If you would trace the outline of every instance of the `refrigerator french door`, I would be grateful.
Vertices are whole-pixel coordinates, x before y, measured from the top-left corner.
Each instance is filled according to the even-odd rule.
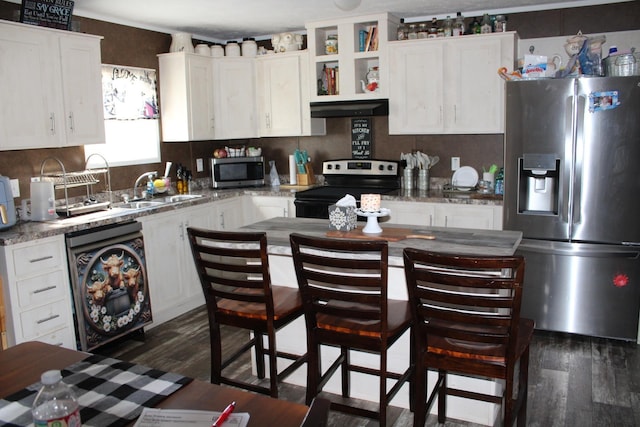
[[[505,185],[504,228],[523,231],[523,241],[518,251],[526,257],[526,266],[522,314],[534,319],[539,329],[631,340],[638,340],[638,320],[640,309],[640,221],[636,220],[640,201],[640,167],[640,77],[635,77],[551,79],[507,83],[507,116],[505,138]]]

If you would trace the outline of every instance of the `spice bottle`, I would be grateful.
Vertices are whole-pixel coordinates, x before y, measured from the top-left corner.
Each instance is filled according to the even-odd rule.
[[[453,22],[450,16],[447,16],[444,22],[443,28],[444,30],[444,37],[448,37],[452,36]]]
[[[404,19],[400,19],[402,20],[398,26],[397,33],[397,40],[406,40],[407,38],[407,27],[404,22]]]
[[[489,15],[485,13],[483,16],[483,21],[481,27],[481,34],[487,34],[492,32],[491,20]]]
[[[464,18],[461,14],[461,12],[457,12],[457,14],[455,22],[453,27],[452,34],[455,36],[460,36],[464,34],[465,33]]]

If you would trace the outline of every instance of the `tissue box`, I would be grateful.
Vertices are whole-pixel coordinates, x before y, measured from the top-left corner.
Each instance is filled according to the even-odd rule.
[[[345,231],[349,231],[356,228],[357,220],[356,207],[350,206],[343,207],[335,204],[329,206],[329,228],[332,230]]]

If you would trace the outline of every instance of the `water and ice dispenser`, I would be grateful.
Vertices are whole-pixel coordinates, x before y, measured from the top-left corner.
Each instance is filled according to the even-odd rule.
[[[519,163],[518,171],[519,177],[518,212],[522,214],[555,215],[558,214],[559,182],[560,161],[555,154],[535,154],[525,153],[522,158],[517,159]]]

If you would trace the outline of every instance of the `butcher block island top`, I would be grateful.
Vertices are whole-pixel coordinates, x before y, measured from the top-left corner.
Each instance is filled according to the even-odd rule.
[[[279,217],[259,222],[240,228],[241,231],[266,231],[269,247],[269,254],[291,255],[289,235],[295,232],[320,237],[359,239],[366,238],[387,240],[389,244],[389,265],[402,266],[402,252],[404,248],[410,247],[438,252],[471,255],[484,255],[507,256],[514,254],[522,238],[522,233],[518,231],[482,230],[456,228],[434,227],[386,223],[381,226],[383,230],[380,234],[368,234],[360,232],[364,224],[358,224],[359,228],[350,232],[338,232],[329,229],[329,221],[322,219],[292,218]]]

